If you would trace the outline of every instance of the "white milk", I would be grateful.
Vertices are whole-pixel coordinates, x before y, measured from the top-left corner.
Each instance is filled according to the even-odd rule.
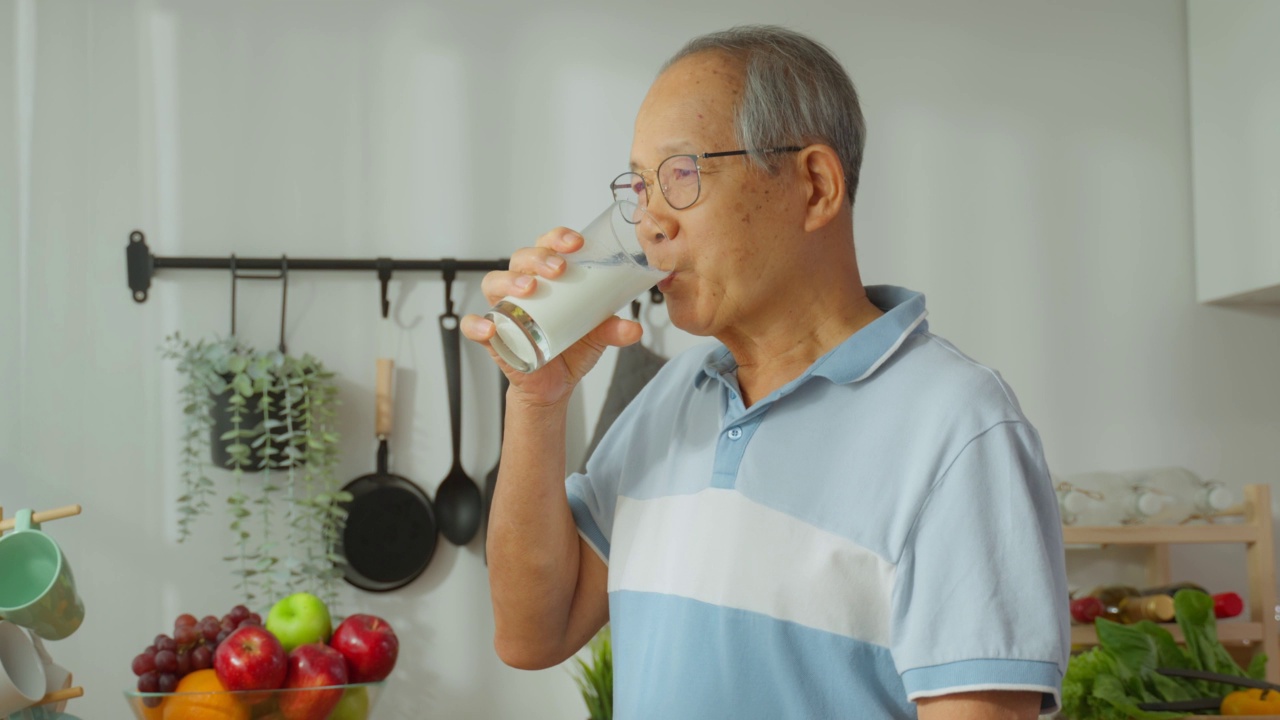
[[[573,262],[570,255],[563,274],[554,281],[538,277],[536,288],[530,296],[522,298],[507,296],[485,316],[495,323],[497,334],[490,344],[506,362],[522,372],[531,372],[558,355],[632,300],[668,275],[662,270],[646,269],[625,260],[619,254],[615,262]]]

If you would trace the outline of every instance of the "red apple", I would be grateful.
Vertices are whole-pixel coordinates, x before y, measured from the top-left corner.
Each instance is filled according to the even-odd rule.
[[[378,617],[366,614],[356,614],[345,619],[334,632],[329,645],[339,651],[346,660],[350,683],[378,682],[388,677],[395,665],[398,655],[398,638],[389,623]]]
[[[287,670],[287,656],[281,644],[272,633],[259,626],[245,626],[236,630],[220,644],[214,654],[213,664],[218,679],[227,690],[273,690],[281,687],[285,682]]]
[[[348,681],[346,661],[338,651],[321,643],[312,643],[297,647],[288,655],[288,669],[284,685],[285,692],[278,693],[278,706],[283,716],[288,720],[325,720],[343,696],[344,688],[340,687],[302,692],[288,690],[345,685]]]

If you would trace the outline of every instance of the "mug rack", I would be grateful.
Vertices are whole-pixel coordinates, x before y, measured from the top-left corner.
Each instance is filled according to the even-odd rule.
[[[74,516],[81,514],[81,506],[77,504],[34,513],[31,518],[33,523],[42,523]],[[83,686],[75,686],[47,694],[34,704],[33,707],[56,703],[76,698],[82,697],[84,693]],[[3,505],[0,505],[0,534],[13,529],[16,525],[15,518],[4,519]]]

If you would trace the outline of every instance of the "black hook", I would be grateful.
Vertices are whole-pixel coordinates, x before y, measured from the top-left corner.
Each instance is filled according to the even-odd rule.
[[[381,286],[381,308],[382,316],[385,320],[389,314],[388,286],[392,275],[392,262],[390,258],[381,257],[376,260],[377,266],[377,271]]]
[[[281,353],[285,352],[285,318],[287,307],[287,271],[288,267],[287,256],[282,255],[281,269],[278,273],[261,275],[255,274],[245,274],[239,271],[235,254],[231,254],[229,264],[231,275],[231,336],[235,337],[236,331],[237,299],[237,283],[238,279],[254,280],[265,279],[269,280],[276,279],[282,280],[282,294],[281,325],[279,347]]]
[[[282,296],[281,305],[280,328],[279,351],[283,354],[287,354],[285,338],[287,307],[288,265],[287,255],[282,255],[280,276],[282,281]]]
[[[454,310],[454,303],[452,295],[452,290],[453,284],[456,274],[457,261],[453,258],[445,258],[441,260],[443,278],[445,282],[446,296],[446,316],[456,317]]]
[[[656,285],[650,288],[650,301],[654,304],[662,304],[665,299],[663,294]]]
[[[231,287],[230,335],[234,337],[236,333],[236,298],[237,280],[238,276],[237,272],[236,257],[234,253],[230,255]]]

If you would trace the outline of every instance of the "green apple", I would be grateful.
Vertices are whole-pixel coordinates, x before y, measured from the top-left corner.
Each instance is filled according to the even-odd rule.
[[[324,602],[317,596],[304,592],[298,592],[285,597],[278,601],[271,607],[265,622],[265,628],[277,637],[287,654],[299,646],[311,643],[327,643],[332,633],[332,624],[329,610]]]
[[[346,690],[341,699],[329,716],[329,720],[367,720],[369,712],[369,702],[367,690],[363,687],[351,687]]]

